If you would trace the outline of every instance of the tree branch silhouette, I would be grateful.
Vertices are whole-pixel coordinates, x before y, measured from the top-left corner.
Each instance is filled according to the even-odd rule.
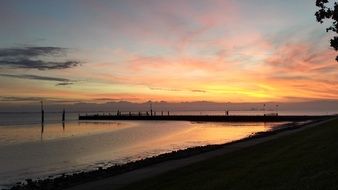
[[[328,0],[316,0],[316,6],[320,8],[315,14],[316,18],[319,23],[323,23],[325,19],[333,20],[332,23],[332,25],[326,29],[327,32],[331,31],[335,33],[335,34],[338,34],[338,3],[336,2],[335,1],[333,7],[328,7],[327,5],[331,2]],[[335,51],[338,51],[338,36],[336,35],[330,41],[330,46],[334,48]],[[338,63],[338,57],[337,55],[336,60]]]

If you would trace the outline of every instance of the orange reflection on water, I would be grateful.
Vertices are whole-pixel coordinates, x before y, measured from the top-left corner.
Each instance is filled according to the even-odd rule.
[[[195,123],[179,121],[118,121],[116,122],[68,122],[63,127],[63,123],[45,124],[43,134],[39,124],[31,125],[5,126],[0,126],[0,150],[3,154],[0,158],[0,182],[17,181],[20,179],[39,177],[82,170],[89,170],[99,167],[107,167],[117,163],[123,163],[148,157],[157,155],[163,153],[190,147],[224,143],[240,139],[256,132],[265,131],[271,129],[275,124],[253,123]]]
[[[132,148],[135,150],[139,150],[143,149],[145,151],[154,148],[154,144],[158,150],[164,150],[161,152],[165,152],[175,150],[182,149],[194,146],[200,146],[212,144],[220,144],[244,138],[257,132],[266,131],[281,123],[268,124],[260,123],[218,123],[207,122],[203,123],[187,123],[178,130],[174,130],[157,137],[146,139],[143,142],[139,143]],[[182,123],[176,123],[176,125],[180,125]]]

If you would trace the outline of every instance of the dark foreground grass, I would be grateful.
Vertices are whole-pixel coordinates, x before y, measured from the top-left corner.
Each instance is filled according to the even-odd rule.
[[[145,190],[143,189],[180,190],[233,189],[243,190],[250,189],[338,189],[338,118],[331,122],[290,135],[251,147],[195,164],[160,175],[156,177],[127,186],[123,189]]]

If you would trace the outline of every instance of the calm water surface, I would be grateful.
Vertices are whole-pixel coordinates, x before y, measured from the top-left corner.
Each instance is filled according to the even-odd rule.
[[[4,186],[28,178],[35,178],[93,169],[99,167],[107,167],[119,163],[123,163],[148,157],[175,150],[191,147],[212,144],[219,144],[243,138],[256,132],[269,130],[282,123],[196,123],[177,121],[126,121],[80,122],[76,120],[76,115],[70,116],[65,124],[60,123],[58,118],[51,115],[47,117],[47,121],[43,126],[37,122],[39,119],[25,118],[29,116],[21,116],[21,120],[14,116],[2,117],[0,125],[0,186]],[[9,118],[15,118],[13,121]]]

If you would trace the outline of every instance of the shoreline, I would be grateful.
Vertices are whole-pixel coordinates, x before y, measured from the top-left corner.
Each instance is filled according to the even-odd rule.
[[[305,126],[316,125],[326,120],[317,120],[300,124],[291,122],[278,127],[277,129],[256,133],[245,138],[222,144],[193,147],[181,150],[171,152],[135,161],[120,165],[115,165],[104,169],[100,167],[96,170],[80,172],[71,174],[64,174],[60,176],[55,176],[51,178],[34,180],[28,178],[25,183],[18,183],[9,189],[17,190],[28,189],[63,189],[68,188],[83,189],[76,187],[90,183],[96,183],[99,181],[105,180],[127,174],[131,172],[148,168],[168,162],[174,162],[200,156],[204,154],[208,154],[225,149],[233,149],[232,145],[238,150],[238,145],[242,143],[246,144],[254,142],[258,139],[263,139],[267,137],[272,137],[278,134],[302,128],[308,128]]]

